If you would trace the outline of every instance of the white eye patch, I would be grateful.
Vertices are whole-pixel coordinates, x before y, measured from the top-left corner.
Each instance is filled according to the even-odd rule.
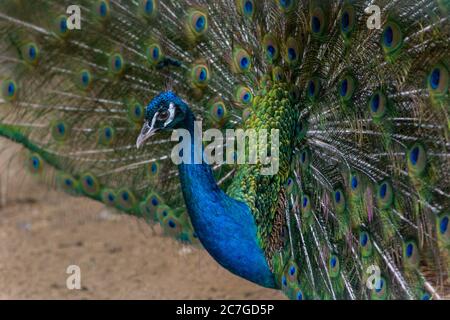
[[[169,117],[164,124],[164,128],[165,127],[173,121],[175,116],[175,109],[176,111],[174,103],[170,103],[169,108]]]
[[[155,124],[158,116],[159,114],[159,112],[156,112],[152,120],[152,122],[150,126],[150,130],[153,130]]]

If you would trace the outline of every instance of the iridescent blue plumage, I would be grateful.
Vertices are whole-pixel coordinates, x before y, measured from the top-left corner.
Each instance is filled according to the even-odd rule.
[[[274,276],[270,270],[263,251],[257,241],[257,229],[254,218],[247,205],[228,196],[218,187],[210,167],[203,159],[202,164],[195,164],[195,153],[198,148],[195,144],[194,135],[194,116],[185,102],[172,92],[165,92],[160,94],[151,101],[146,110],[146,122],[155,124],[153,130],[185,129],[190,133],[191,141],[191,163],[183,163],[178,166],[180,177],[181,187],[190,217],[199,239],[207,251],[223,266],[232,272],[244,278],[263,286],[272,288],[276,287]],[[172,103],[176,108],[174,119],[169,123],[159,124],[152,119],[169,108]]]

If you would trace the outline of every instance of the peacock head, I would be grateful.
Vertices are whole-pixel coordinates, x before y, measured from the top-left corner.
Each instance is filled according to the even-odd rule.
[[[145,115],[145,121],[136,143],[137,148],[141,147],[143,143],[159,131],[168,131],[181,128],[184,124],[184,120],[189,110],[187,104],[173,92],[168,91],[159,94],[150,102],[146,108]]]

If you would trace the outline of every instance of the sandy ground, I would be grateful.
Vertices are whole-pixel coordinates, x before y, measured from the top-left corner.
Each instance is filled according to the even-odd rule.
[[[158,228],[152,228],[144,222],[132,217],[113,214],[99,203],[81,198],[75,198],[56,191],[48,190],[32,178],[19,174],[1,164],[3,199],[7,201],[0,209],[0,299],[285,299],[280,292],[260,287],[233,275],[221,267],[203,250],[184,246],[173,240],[162,236]],[[68,290],[66,284],[67,276],[66,271],[69,265],[78,265],[81,270],[81,290]],[[0,148],[4,148],[4,142],[0,141]],[[16,167],[18,161],[14,160],[12,166]],[[4,178],[9,171],[8,181]],[[8,189],[3,188],[7,183]]]

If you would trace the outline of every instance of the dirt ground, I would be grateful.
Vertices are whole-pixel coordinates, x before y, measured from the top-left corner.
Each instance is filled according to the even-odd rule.
[[[144,222],[132,217],[113,214],[100,203],[49,190],[37,181],[21,173],[21,161],[17,158],[7,165],[0,162],[1,188],[0,227],[0,299],[285,299],[280,292],[260,287],[233,275],[221,267],[203,250],[184,246],[173,240],[162,236],[158,228],[152,228]],[[66,271],[69,265],[78,265],[81,271],[81,290],[68,290],[66,284],[67,276]],[[0,148],[5,151],[4,142],[0,140]]]

